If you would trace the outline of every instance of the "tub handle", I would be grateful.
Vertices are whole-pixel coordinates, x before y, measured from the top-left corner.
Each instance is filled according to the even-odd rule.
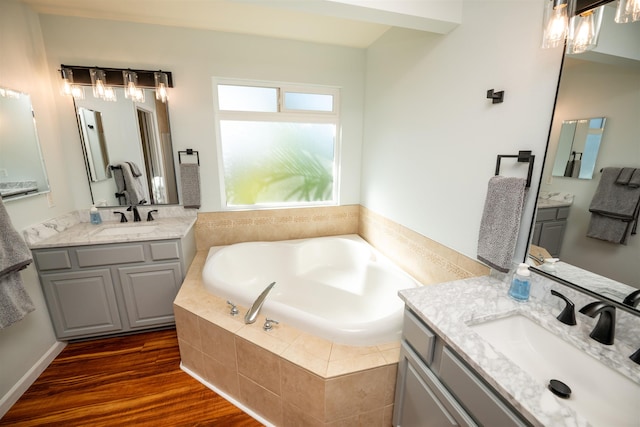
[[[235,316],[239,313],[239,311],[237,307],[233,302],[229,301],[227,301],[227,304],[231,306],[230,313],[230,315]]]
[[[263,330],[265,331],[269,331],[273,329],[273,324],[278,324],[280,323],[276,320],[266,318],[263,326]]]

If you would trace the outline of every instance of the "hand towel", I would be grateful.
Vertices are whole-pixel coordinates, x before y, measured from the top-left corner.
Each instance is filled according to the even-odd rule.
[[[184,208],[200,208],[201,204],[200,199],[200,189],[199,166],[197,163],[181,163],[180,166],[182,201]]]
[[[573,167],[571,177],[575,178],[579,178],[580,171],[581,167],[581,160],[578,159],[573,162]]]
[[[640,209],[640,187],[633,187],[629,185],[620,185],[616,183],[623,169],[612,167],[604,168],[594,196],[589,207],[591,214],[590,221],[586,236],[614,243],[626,245],[630,234],[635,234],[636,226]]]
[[[478,243],[477,258],[491,267],[502,272],[508,272],[513,262],[513,256],[521,223],[522,213],[526,191],[526,180],[522,178],[495,176],[489,180],[487,193],[480,228]]]
[[[636,188],[640,187],[640,168],[636,168],[631,176],[627,185],[632,188]]]
[[[616,184],[623,185],[628,185],[633,174],[635,170],[634,168],[622,168],[616,179]]]
[[[31,253],[25,242],[15,229],[0,197],[0,329],[7,327],[21,320],[35,308],[23,285],[20,271],[28,266],[32,260]]]

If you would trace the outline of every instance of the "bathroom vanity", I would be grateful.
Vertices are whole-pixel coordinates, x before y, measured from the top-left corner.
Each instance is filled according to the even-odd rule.
[[[613,345],[603,345],[588,337],[594,326],[593,319],[577,313],[578,326],[568,326],[555,319],[565,303],[549,293],[555,288],[573,300],[579,309],[586,301],[584,296],[535,274],[532,285],[532,299],[526,303],[518,303],[507,296],[508,285],[496,278],[485,276],[400,291],[399,295],[405,302],[405,316],[394,407],[393,425],[405,427],[430,425],[445,426],[617,426],[636,427],[640,417],[640,368],[628,358],[637,348],[638,317],[622,312],[618,312],[616,340]],[[561,380],[573,389],[573,394],[566,399],[553,394],[548,387],[552,380]]]
[[[567,224],[567,219],[569,215],[570,206],[551,206],[549,207],[538,207],[536,215],[536,219],[531,244],[545,248],[554,258],[559,256]]]
[[[174,324],[173,302],[195,253],[194,219],[166,218],[143,225],[111,223],[95,226],[88,223],[80,223],[35,244],[31,244],[32,252],[56,335],[60,340],[83,339],[99,336],[127,333],[166,326]]]

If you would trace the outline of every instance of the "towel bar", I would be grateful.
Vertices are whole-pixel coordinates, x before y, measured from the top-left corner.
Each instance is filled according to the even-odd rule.
[[[498,155],[496,164],[495,175],[499,175],[500,171],[500,164],[502,158],[517,158],[517,162],[522,163],[529,163],[528,173],[527,177],[526,186],[528,188],[530,187],[532,175],[535,155],[530,154],[533,152],[529,150],[522,150],[516,155]]]
[[[189,155],[193,155],[195,154],[197,158],[197,164],[200,165],[199,156],[199,152],[195,150],[191,149],[187,149],[184,151],[178,151],[179,159],[179,164],[182,164],[182,159],[181,155],[184,154]]]

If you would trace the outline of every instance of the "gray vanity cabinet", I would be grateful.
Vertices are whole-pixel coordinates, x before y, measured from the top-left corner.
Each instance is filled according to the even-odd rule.
[[[553,257],[558,257],[560,252],[567,223],[567,219],[569,214],[569,207],[554,207],[550,208],[540,208],[537,210],[533,236],[532,240],[532,244],[545,248]]]
[[[183,280],[185,268],[182,254],[181,239],[173,240],[85,246],[32,250],[55,331],[58,339],[74,339],[128,332],[174,324],[173,302]]]
[[[393,425],[397,427],[493,426],[507,427],[516,426],[529,425],[517,415],[516,411],[500,398],[495,391],[485,384],[475,372],[461,360],[453,350],[447,347],[443,340],[432,331],[415,315],[408,308],[405,313],[401,348],[397,379],[393,419]]]

